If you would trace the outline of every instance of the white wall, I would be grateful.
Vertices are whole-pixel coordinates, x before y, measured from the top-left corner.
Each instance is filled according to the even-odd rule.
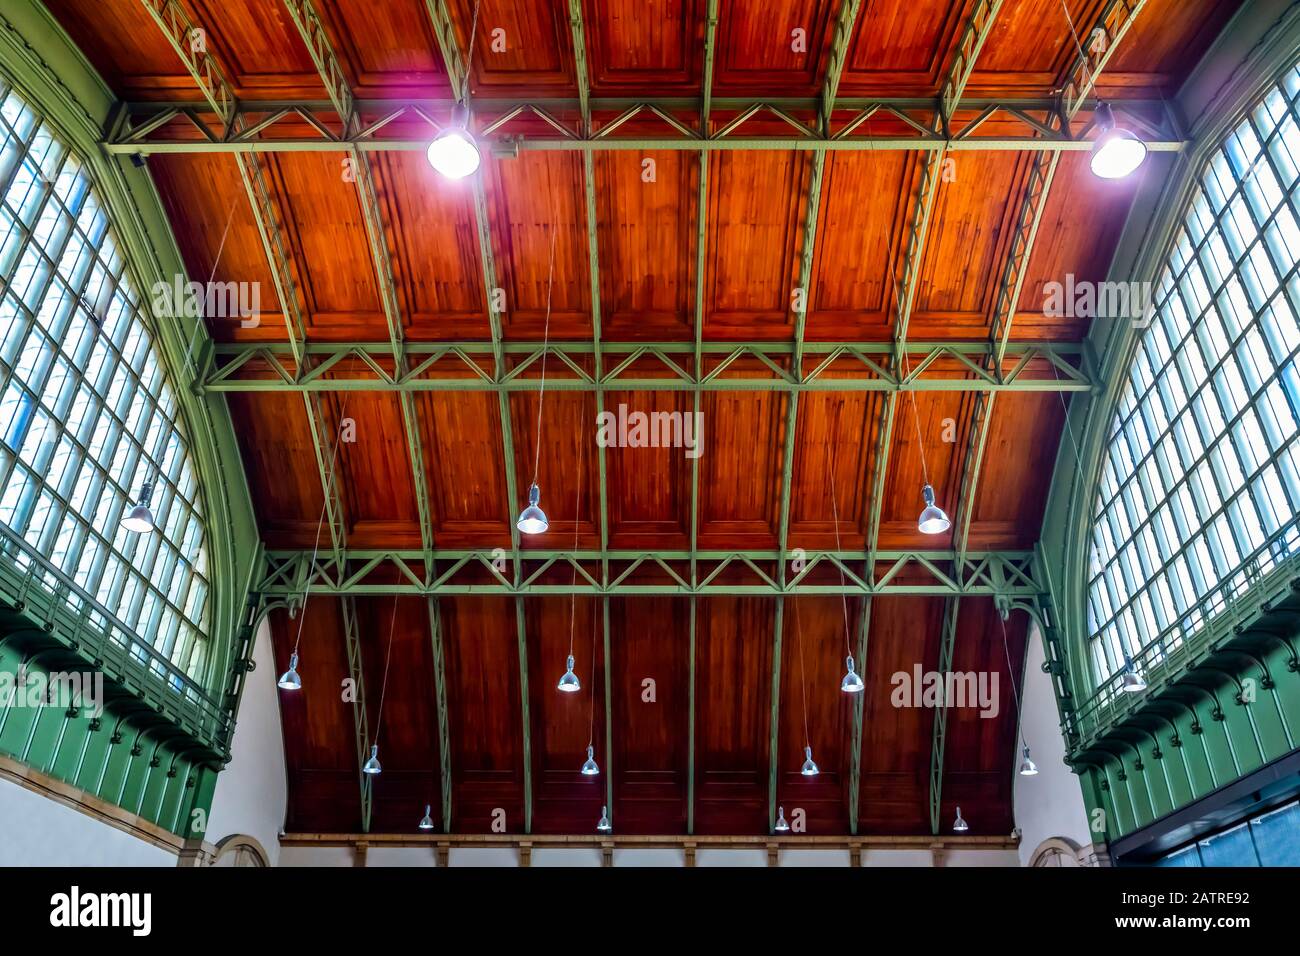
[[[0,866],[76,866],[80,867],[157,866],[175,867],[178,860],[175,853],[157,846],[86,813],[6,779],[0,779]]]
[[[1082,848],[1093,842],[1078,777],[1064,764],[1065,748],[1050,676],[1041,670],[1044,659],[1043,643],[1036,623],[1030,629],[1026,668],[1022,693],[1022,732],[1040,773],[1029,778],[1016,775],[1013,792],[1015,821],[1022,834],[1019,850],[1020,865],[1027,865],[1034,852],[1044,840],[1054,837],[1066,838]],[[1021,756],[1017,748],[1016,767]]]
[[[275,666],[268,623],[264,621],[256,635],[253,658],[257,667],[247,676],[232,744],[233,760],[218,777],[205,840],[213,844],[232,834],[244,834],[256,838],[266,850],[272,866],[277,864],[280,851],[278,837],[285,818],[287,785]]]

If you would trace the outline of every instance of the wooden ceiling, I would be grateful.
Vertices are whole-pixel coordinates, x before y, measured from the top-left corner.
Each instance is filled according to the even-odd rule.
[[[570,641],[570,599],[560,595],[524,598],[523,669],[513,597],[461,595],[440,598],[449,754],[440,754],[433,642],[425,598],[372,596],[355,599],[371,727],[375,727],[390,621],[394,635],[382,716],[382,776],[375,782],[372,830],[409,833],[427,802],[441,828],[443,758],[449,759],[453,829],[486,833],[501,807],[510,833],[522,831],[529,797],[534,833],[592,832],[607,782],[578,776],[589,733],[611,784],[617,832],[711,834],[767,832],[773,673],[778,673],[777,802],[807,810],[809,833],[849,832],[854,706],[839,690],[847,626],[859,621],[860,596],[786,598],[779,667],[773,663],[776,598],[716,594],[697,599],[692,682],[691,599],[667,594],[609,598],[610,650],[606,660],[600,599],[576,598],[573,633],[582,693],[554,691]],[[606,342],[693,342],[732,342],[791,341],[813,153],[753,149],[713,151],[701,211],[697,151],[596,151],[593,161],[601,333]],[[952,548],[958,542],[917,533],[922,466],[917,430],[941,505],[956,511],[977,393],[919,390],[899,403],[879,501],[871,493],[884,392],[803,392],[795,419],[788,541],[779,540],[787,392],[705,391],[705,452],[699,463],[699,549],[836,548],[833,495],[842,550],[866,550],[877,508],[880,550]],[[501,407],[493,391],[421,391],[412,396],[423,460],[412,462],[396,392],[330,392],[321,403],[328,426],[354,418],[357,441],[340,446],[339,483],[350,548],[403,549],[422,546],[415,473],[427,482],[433,541],[443,549],[511,548],[511,523],[522,502],[508,499]],[[828,153],[820,190],[806,341],[893,341],[896,291],[926,154],[896,148]],[[582,153],[525,151],[512,158],[485,157],[481,173],[507,343],[542,339],[554,234],[551,340],[590,343],[593,329]],[[471,183],[442,180],[417,151],[368,154],[406,342],[487,341],[491,336]],[[907,334],[912,341],[985,341],[992,333],[996,298],[1035,155],[1027,151],[960,152],[937,191]],[[264,153],[260,165],[284,233],[309,342],[387,342],[390,334],[357,189],[341,175],[341,152]],[[856,816],[858,833],[928,833],[934,711],[890,705],[890,674],[939,668],[944,597],[875,597],[869,618]],[[349,670],[340,599],[313,595],[300,622],[276,611],[271,621],[281,667],[301,625],[303,692],[280,697],[290,778],[290,831],[358,831],[361,822],[353,709],[339,694]],[[991,598],[962,598],[951,667],[1000,674],[1000,717],[957,708],[948,715],[942,819],[959,803],[975,834],[1009,833],[1016,717],[1007,662],[1024,660],[1025,615],[1007,622],[1008,651]],[[1041,314],[1046,281],[1103,279],[1142,175],[1114,184],[1093,178],[1084,152],[1062,154],[1010,328],[1010,342],[1080,342],[1088,321]],[[582,5],[592,97],[700,97],[704,72],[705,0],[587,0]],[[720,0],[712,81],[713,97],[813,97],[824,85],[840,0]],[[1004,392],[993,406],[966,546],[973,550],[1028,550],[1037,540],[1066,408],[1059,392]],[[156,154],[147,161],[192,278],[274,283],[236,159],[228,153]],[[305,403],[290,391],[228,395],[263,538],[269,549],[312,549],[325,502]],[[447,99],[453,92],[424,0],[315,0],[349,86],[359,100]],[[864,0],[848,41],[839,97],[938,97],[974,1]],[[578,93],[568,8],[563,0],[482,0],[469,81],[472,98],[574,98]],[[184,0],[241,101],[324,101],[327,91],[282,0]],[[198,101],[198,88],[140,0],[47,0],[50,9],[123,101]],[[539,469],[552,530],[523,547],[600,548],[594,392],[552,391],[546,395]],[[1236,0],[1148,0],[1097,86],[1112,100],[1169,97],[1236,9]],[[691,547],[691,466],[679,449],[609,448],[605,454],[609,548],[643,551]],[[1059,0],[1008,0],[993,25],[966,88],[966,97],[1051,98],[1076,58]],[[520,390],[507,399],[518,488],[527,488],[537,436],[537,393]],[[285,341],[281,304],[266,290],[260,326],[210,319],[217,342]],[[605,408],[689,411],[691,392],[606,391]],[[459,48],[468,44],[475,9],[471,0],[447,4]],[[1072,19],[1085,31],[1102,16],[1106,0],[1067,0]],[[808,732],[822,775],[801,778],[805,691]],[[808,53],[791,51],[793,28],[806,29]],[[703,256],[695,244],[700,214],[706,221]]]

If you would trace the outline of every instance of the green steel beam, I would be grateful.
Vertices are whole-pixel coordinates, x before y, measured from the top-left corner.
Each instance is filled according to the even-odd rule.
[[[932,745],[932,755],[929,780],[929,801],[931,832],[937,836],[939,832],[942,797],[943,764],[946,741],[946,726],[948,703],[942,696],[934,714]],[[940,650],[938,673],[946,675],[951,669],[958,619],[959,596],[950,596],[946,602]]]
[[[537,386],[537,374],[543,353],[554,359],[558,369],[547,376],[547,388],[565,391],[649,390],[654,391],[823,391],[832,392],[967,391],[1090,391],[1097,386],[1079,343],[1007,343],[1002,375],[995,374],[989,359],[997,347],[989,342],[906,343],[907,362],[892,371],[887,356],[899,347],[896,342],[848,342],[686,343],[633,343],[583,342],[502,344],[498,331],[491,342],[406,342],[404,352],[413,365],[395,370],[390,345],[374,343],[259,343],[218,345],[205,352],[200,370],[204,391],[299,391],[303,392],[350,391],[404,392],[431,391],[533,391]],[[681,356],[696,350],[702,356],[716,357],[707,371],[694,372]],[[796,377],[793,355],[817,355],[817,364]],[[603,371],[596,375],[583,364],[599,350]],[[762,368],[765,377],[737,377],[738,371]],[[823,374],[832,369],[858,372],[853,378]],[[304,353],[301,371],[292,361],[295,350]],[[642,377],[654,364],[663,377]],[[520,359],[506,370],[506,355]],[[955,364],[967,377],[951,377]],[[495,369],[483,367],[490,352]]]
[[[948,128],[960,103],[980,52],[1000,11],[1003,0],[978,0],[965,24],[954,61],[950,68],[940,95],[940,113],[944,130]]]
[[[1098,77],[1104,69],[1121,41],[1144,6],[1147,0],[1111,0],[1096,21],[1092,34],[1080,38],[1085,48],[1082,57],[1076,58],[1068,73],[1060,95],[1062,116],[1071,121],[1081,109],[1094,88]],[[1094,44],[1093,37],[1099,31],[1104,35],[1104,42]]]
[[[304,350],[305,330],[294,281],[291,255],[284,241],[275,204],[256,156],[240,155],[238,164],[285,319],[289,350],[299,370],[308,370],[310,362]],[[229,133],[243,130],[245,118],[238,110],[238,101],[222,67],[204,43],[193,42],[200,29],[176,0],[139,0],[199,87],[207,102]],[[325,516],[328,522],[332,548],[337,557],[345,548],[345,521],[332,456],[327,461],[325,417],[319,400],[304,393],[303,401],[322,487]]]
[[[314,551],[268,551],[266,573],[256,591],[268,597],[299,595],[308,581],[314,594],[398,594],[565,595],[714,594],[782,596],[799,594],[998,595],[1010,598],[1029,598],[1041,593],[1045,586],[1036,578],[1035,554],[1022,551],[969,552],[960,562],[955,551],[879,551],[873,575],[863,576],[853,566],[862,560],[861,551],[818,551],[790,580],[782,581],[774,569],[782,554],[778,551],[697,551],[698,573],[690,574],[690,551],[525,551],[526,575],[518,582],[495,568],[492,550],[435,551],[438,568],[425,570],[423,551],[348,550],[343,564]],[[559,569],[577,575],[576,583],[547,583]],[[619,566],[607,573],[601,569],[613,562]]]
[[[369,832],[373,800],[372,776],[359,771],[367,758],[369,745],[373,742],[370,732],[366,703],[363,662],[359,628],[354,596],[345,594],[340,597],[349,673],[355,687],[355,700],[352,705],[357,753],[357,763],[360,791],[362,832]],[[299,615],[307,612],[306,606],[298,610]]]
[[[773,829],[776,821],[779,753],[779,712],[784,609],[785,603],[784,597],[776,597],[772,645],[772,655],[773,663],[771,673],[769,726],[769,811],[768,829],[770,833]]]
[[[691,373],[697,383],[703,378],[705,303],[706,295],[708,171],[709,152],[701,151],[698,161],[695,298],[693,362]],[[689,681],[687,800],[687,834],[694,835],[695,803],[695,746],[697,621],[698,611],[696,594],[691,594],[689,604]],[[703,53],[703,72],[699,127],[702,135],[710,136],[710,120],[719,0],[707,0]],[[699,455],[691,460],[690,521],[689,537],[690,577],[693,582],[698,574],[699,490]],[[693,389],[693,410],[697,421],[702,413],[702,393],[698,383]]]
[[[452,833],[452,791],[448,705],[445,669],[445,652],[440,603],[436,596],[430,596],[427,600],[435,681],[434,686],[437,714],[440,766],[441,819],[443,833]]]
[[[496,273],[484,182],[485,171],[481,168],[473,177],[475,221],[483,276],[485,303],[489,318],[492,354],[494,361],[493,377],[498,380],[506,376],[501,317],[495,305]],[[533,804],[532,789],[531,734],[528,686],[526,624],[522,592],[516,592],[516,623],[520,681],[523,745],[524,833],[531,833]],[[467,76],[445,0],[427,0],[427,7],[448,75],[460,106],[468,111],[470,99]],[[512,508],[519,504],[512,422],[508,391],[498,389],[498,408],[501,427],[507,496]],[[520,534],[512,515],[508,515],[513,553],[512,557],[515,585],[522,583],[522,562],[520,548]]]
[[[830,133],[839,85],[847,56],[848,47],[856,21],[862,5],[862,0],[841,0],[828,59],[827,73],[821,90],[820,103],[821,128],[824,134]]]
[[[554,113],[581,112],[581,100],[478,101],[471,115],[479,145],[507,158],[524,151],[786,150],[801,151],[1090,151],[1093,141],[1052,126],[1050,111],[1055,105],[1048,99],[971,100],[963,103],[973,117],[951,130],[937,99],[837,99],[836,110],[852,110],[855,115],[833,131],[819,129],[823,104],[820,100],[726,100],[719,98],[625,100],[588,98],[588,110],[604,122],[588,134],[557,119]],[[106,153],[134,155],[203,153],[423,151],[442,126],[432,115],[463,103],[444,100],[355,102],[356,114],[380,118],[347,134],[333,131],[323,114],[335,112],[333,104],[308,101],[242,103],[227,114],[240,122],[213,128],[208,119],[214,107],[205,103],[128,103],[123,120],[101,143]],[[1126,100],[1116,107],[1134,118],[1138,136],[1152,152],[1182,152],[1188,145],[1173,125],[1162,101]],[[768,111],[795,125],[793,136],[740,136],[747,117]],[[868,117],[885,112],[905,125],[909,132],[875,135],[864,131]],[[662,121],[664,131],[656,135],[615,136],[635,115]],[[694,129],[693,119],[704,114],[706,99],[709,111],[740,114],[718,131]],[[508,132],[511,122],[526,114],[539,118],[555,133],[538,136]],[[1019,126],[1016,135],[981,135],[982,127],[995,115]],[[175,120],[190,124],[199,136],[177,138],[170,129]],[[300,135],[303,121],[313,128],[312,135]],[[281,132],[286,119],[295,125],[290,133]]]
[[[854,694],[852,738],[850,759],[849,814],[850,833],[854,835],[858,833],[860,793],[862,736],[865,692]],[[872,600],[871,596],[864,596],[861,601],[858,625],[858,638],[854,652],[857,665],[864,681],[866,680],[866,662],[870,625]]]
[[[996,377],[1002,378],[1011,329],[1043,214],[1061,154],[1041,152],[1034,155],[1015,224],[990,323],[990,352],[985,359],[987,370]],[[1067,130],[1101,71],[1146,0],[1112,0],[1099,17],[1097,27],[1108,41],[1087,59],[1077,60],[1058,97],[1055,124]],[[967,551],[971,524],[976,503],[982,465],[991,427],[996,393],[985,391],[972,395],[969,435],[959,489],[955,542],[960,561]],[[942,790],[943,738],[936,722],[932,760],[931,799],[932,823],[937,826],[937,812]],[[953,619],[945,622],[944,633],[955,632],[958,602],[952,599],[945,610]]]
[[[401,311],[384,226],[368,158],[355,149],[349,157],[388,331],[394,368],[399,375],[407,372]],[[355,124],[354,100],[325,28],[311,0],[283,0],[320,75],[344,129],[351,130]],[[418,420],[413,397],[404,390],[399,398],[421,533],[422,548],[431,553],[433,549],[433,522]]]

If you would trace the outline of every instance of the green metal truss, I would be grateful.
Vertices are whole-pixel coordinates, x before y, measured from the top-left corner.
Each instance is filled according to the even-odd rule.
[[[962,108],[973,115],[954,128],[955,113],[945,115],[938,98],[837,98],[836,109],[854,113],[834,129],[820,129],[822,98],[774,98],[762,100],[708,97],[708,110],[729,117],[723,127],[705,132],[678,117],[703,113],[705,97],[601,98],[587,96],[588,113],[606,118],[597,129],[583,131],[581,98],[478,99],[470,115],[479,143],[499,155],[516,155],[521,151],[788,150],[820,152],[881,150],[950,151],[1090,151],[1091,140],[1050,126],[1051,98],[966,100]],[[309,101],[244,102],[235,105],[236,124],[210,125],[210,103],[130,103],[122,121],[102,143],[110,154],[422,151],[445,124],[434,117],[447,115],[461,100],[424,99],[399,101],[357,101],[356,111],[368,121],[348,133],[335,128],[332,104]],[[1150,152],[1178,152],[1185,148],[1162,101],[1127,100],[1116,110],[1135,126]],[[781,136],[741,136],[748,120],[765,113],[788,123],[793,133]],[[662,123],[662,133],[624,137],[613,135],[635,117],[653,118]],[[508,132],[510,122],[527,114],[544,121],[555,133],[542,136]],[[888,115],[908,128],[906,133],[882,135],[861,132],[876,114]],[[1018,135],[982,135],[986,123],[994,117],[1019,125]],[[159,132],[180,121],[199,133],[198,137],[179,138]],[[286,120],[300,130],[304,122],[312,128],[312,135],[280,134]],[[442,6],[441,0],[427,0],[430,7]]]
[[[989,343],[991,348],[984,360],[989,373],[997,377],[1005,363],[1012,326],[1043,213],[1061,154],[1041,151],[1033,157],[994,304]],[[1107,42],[1075,61],[1059,95],[1050,126],[1067,132],[1109,58],[1143,6],[1146,0],[1112,0],[1097,19],[1097,28],[1105,32]],[[955,544],[958,555],[966,554],[983,461],[991,426],[996,393],[983,391],[973,395],[956,517]],[[947,707],[942,705],[936,710],[931,759],[931,832],[938,833],[941,810],[944,748]],[[953,651],[947,642],[955,638],[959,602],[951,599],[946,606],[941,656],[945,673]]]
[[[401,372],[393,369],[389,346],[373,343],[311,343],[300,349],[286,342],[214,346],[200,357],[204,392],[493,391],[505,393],[535,390],[542,356],[554,359],[559,371],[547,373],[548,390],[605,392],[611,390],[692,391],[883,392],[889,395],[903,391],[1052,392],[1089,391],[1097,387],[1085,348],[1077,343],[1006,343],[1000,371],[988,361],[997,346],[989,342],[834,342],[761,342],[757,343],[621,342],[502,342],[497,333],[491,342],[406,342],[405,352],[415,363]],[[743,363],[762,365],[763,377],[730,377],[726,373]],[[816,355],[818,364],[798,376],[793,355]],[[859,370],[858,378],[824,375],[831,368]],[[906,364],[891,365],[891,353],[907,354]],[[692,352],[702,357],[692,369],[682,358]],[[636,377],[648,369],[651,364],[663,377]],[[294,364],[295,350],[305,357],[301,369]],[[949,377],[955,365],[968,377]],[[706,371],[703,356],[715,358]],[[505,356],[516,360],[506,368]]]

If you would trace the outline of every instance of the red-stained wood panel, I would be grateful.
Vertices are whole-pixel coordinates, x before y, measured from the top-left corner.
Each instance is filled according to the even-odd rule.
[[[617,341],[690,339],[693,324],[694,290],[695,203],[698,161],[685,152],[653,152],[613,151],[595,156],[603,338]]]
[[[825,52],[828,48],[836,6],[834,0],[720,0],[714,84],[717,95],[741,95],[757,89],[766,90],[781,89],[786,96],[811,94],[817,89],[825,70]]]
[[[338,454],[338,468],[345,501],[344,508],[349,520],[349,545],[359,548],[420,548],[421,541],[409,450],[398,396],[392,393],[344,392],[340,397],[339,409],[343,422]]]
[[[228,402],[255,511],[264,542],[271,547],[312,547],[317,536],[323,504],[321,484],[302,396],[293,393],[229,394]],[[327,409],[332,398],[325,398],[324,404]]]
[[[584,0],[585,33],[591,86],[595,95],[608,96],[637,93],[659,95],[697,91],[699,83],[699,25],[704,15],[704,0]]]
[[[949,548],[956,529],[937,535],[923,534],[917,528],[917,519],[923,507],[922,490],[927,478],[935,490],[936,502],[954,520],[958,512],[959,490],[974,392],[922,391],[901,394],[896,407],[889,463],[881,507],[880,548],[890,550]]]
[[[805,204],[799,200],[807,176],[808,158],[800,154],[769,151],[720,152],[709,164],[709,237],[705,337],[748,340],[790,337],[793,333],[792,292],[798,280],[800,238],[796,235]]]
[[[605,796],[609,760],[605,731],[605,659],[603,649],[603,624],[599,600],[590,596],[555,596],[524,601],[527,633],[534,811],[533,833],[576,833],[594,831]],[[556,688],[571,649],[575,660],[575,672],[581,684],[578,692],[561,692]],[[580,772],[589,742],[602,772],[596,776],[584,776]]]
[[[505,490],[505,461],[500,439],[500,412],[496,395],[484,392],[425,393],[415,396],[433,516],[435,540],[440,547],[451,548],[510,546],[509,522],[516,503],[507,501]]]
[[[773,601],[762,597],[712,596],[698,600],[696,680],[696,833],[765,833],[768,826],[769,725],[770,721]]]
[[[591,338],[590,289],[581,158],[575,153],[526,152],[511,160],[489,161],[486,175],[491,185],[489,205],[498,282],[506,295],[502,329],[507,338],[541,340],[545,336],[549,301],[549,332],[555,339],[587,339]]]
[[[284,340],[287,334],[283,314],[237,164],[231,157],[215,154],[159,155],[151,157],[148,165],[177,239],[188,274],[182,280],[248,283],[243,301],[257,307],[255,316],[207,316],[207,325],[213,337],[221,341],[244,340]]]
[[[459,596],[441,600],[453,782],[453,828],[458,832],[491,833],[496,810],[504,812],[504,832],[523,833],[523,763],[519,657],[514,600],[500,597]]]
[[[840,340],[883,340],[889,338],[888,325],[892,320],[893,268],[900,239],[905,236],[912,205],[903,188],[912,160],[905,151],[831,153],[826,160],[815,256],[810,311],[804,332],[809,341]]]
[[[377,197],[390,228],[392,268],[400,296],[406,335],[412,339],[487,340],[492,336],[486,310],[481,260],[474,215],[472,183],[468,180],[450,181],[437,174],[419,152],[379,154],[370,160],[374,169]]]
[[[1175,95],[1187,76],[1234,14],[1245,5],[1245,0],[1148,0],[1124,41],[1108,64],[1100,83],[1101,89],[1158,97]]]
[[[974,0],[940,3],[918,3],[913,0],[867,0],[861,7],[849,46],[839,91],[840,96],[867,95],[915,96],[937,95],[943,74],[951,60],[951,53]]]
[[[480,0],[453,0],[448,4],[461,52],[470,48],[470,33],[474,33],[471,75],[471,91],[473,95],[511,96],[525,90],[545,89],[550,96],[575,91],[566,0],[481,0],[476,29],[474,25],[474,7]]]
[[[240,97],[255,98],[298,97],[312,99],[324,94],[324,87],[307,48],[283,0],[189,0],[195,23],[207,32],[205,43],[227,70],[229,80]]]
[[[866,510],[870,493],[869,465],[874,452],[874,434],[878,424],[880,399],[864,393],[808,393],[801,396],[796,428],[792,484],[789,546],[809,550],[864,550],[869,514]]]
[[[441,779],[436,698],[428,601],[422,597],[385,597],[357,598],[355,603],[362,658],[364,687],[372,737],[379,742],[382,773],[372,781],[372,829],[381,832],[414,832],[427,804],[436,823],[441,821]]]
[[[950,156],[943,163],[933,214],[932,227],[926,243],[907,337],[920,341],[948,338],[978,339],[987,337],[988,320],[1002,275],[1008,237],[1019,207],[1017,185],[1022,182],[1032,160],[1028,154],[991,153]]]
[[[1042,478],[1052,473],[1056,464],[1058,445],[1064,442],[1065,461],[1073,463],[1073,453],[1068,438],[1062,438],[1065,410],[1060,393],[1001,393],[995,399],[980,473],[969,543],[973,550],[1029,550],[1038,541],[1050,484]],[[1044,370],[1034,374],[1050,374]]]
[[[912,685],[918,666],[922,674],[937,667],[944,606],[943,598],[901,597],[873,600],[865,665],[861,671],[866,685],[863,720],[859,818],[859,833],[929,833],[928,785],[934,710],[913,705],[913,699],[900,691]]]
[[[451,89],[424,0],[387,0],[380,4],[367,0],[316,0],[317,9],[330,26],[330,35],[336,52],[358,96],[375,98],[451,96]]]
[[[290,799],[286,827],[302,832],[350,832],[360,827],[360,771],[357,763],[353,705],[343,699],[343,682],[349,675],[340,604],[334,597],[317,597],[309,599],[294,619],[283,611],[273,611],[269,617],[273,642],[276,674],[286,671],[292,651],[298,646],[302,688],[295,692],[278,691]]]
[[[1059,161],[1021,291],[1017,315],[1010,334],[1016,339],[1059,340],[1081,339],[1091,325],[1091,316],[1049,315],[1046,310],[1049,283],[1066,284],[1071,275],[1075,283],[1104,281],[1132,202],[1145,177],[1152,174],[1148,167],[1127,180],[1105,181],[1091,174],[1088,154],[1063,153]]]
[[[387,341],[388,335],[356,186],[344,180],[347,168],[343,154],[310,152],[276,156],[270,165],[275,192],[285,212],[287,232],[307,309],[308,334],[312,337],[338,340]]]
[[[684,833],[686,829],[686,787],[689,738],[690,677],[689,672],[689,601],[683,598],[648,596],[610,599],[611,636],[611,674],[613,727],[614,818],[619,833]],[[696,686],[698,708],[701,695],[711,693],[708,687]]]
[[[525,536],[522,545],[553,550],[573,550],[576,518],[579,547],[599,546],[599,470],[595,423],[595,396],[592,392],[556,391],[542,397],[535,392],[515,392],[510,396],[517,485],[520,500],[510,510],[514,516],[525,506],[536,465],[536,479],[541,492],[540,507],[548,515],[549,529],[543,534]]]
[[[856,643],[857,602],[835,597],[788,598],[784,608],[778,748],[777,799],[789,819],[797,809],[804,812],[808,834],[846,833],[848,827],[848,786],[850,774],[853,709],[853,696],[839,690],[849,646]],[[810,746],[820,773],[812,778],[801,775],[805,746]]]
[[[778,392],[707,392],[702,400],[704,452],[700,460],[700,547],[705,550],[738,547],[760,549],[776,545],[781,474],[779,456],[770,452],[781,447],[786,399]]]
[[[689,392],[635,392],[607,392],[604,406],[617,422],[629,422],[627,438],[635,438],[640,444],[633,446],[623,441],[621,428],[615,430],[620,443],[605,449],[611,546],[615,549],[661,548],[668,550],[684,550],[689,546],[691,449],[664,445],[664,430],[656,428],[655,445],[650,445],[649,423],[660,421],[679,422],[683,432],[695,409]],[[713,437],[706,417],[702,433],[697,435],[691,426],[701,458],[707,455]],[[636,415],[646,416],[645,436],[635,436],[632,430]],[[677,415],[676,419],[655,418],[664,415]],[[667,436],[678,434],[674,429]]]
[[[1016,611],[1006,623],[1001,621],[990,598],[968,598],[961,601],[951,667],[959,679],[954,682],[954,698],[948,711],[941,808],[941,830],[948,832],[958,806],[975,833],[1006,834],[1015,826],[1011,795],[1014,768],[1018,763],[1016,699],[1023,667],[1008,671],[1008,662],[1024,661],[1026,625],[1025,614]]]

